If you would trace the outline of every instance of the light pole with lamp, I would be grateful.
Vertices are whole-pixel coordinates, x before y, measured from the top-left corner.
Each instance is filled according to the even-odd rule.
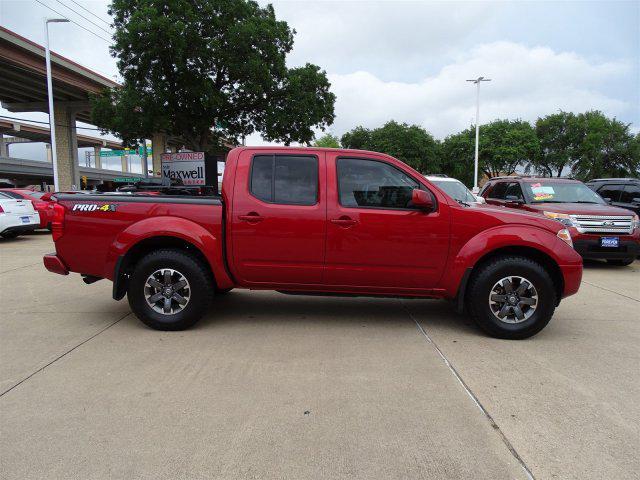
[[[45,44],[46,72],[47,80],[48,102],[51,144],[53,169],[54,187],[54,191],[59,191],[57,156],[55,129],[55,121],[53,99],[50,55],[48,25],[50,23],[65,23],[70,21],[65,18],[47,18],[44,23],[45,25]]]
[[[479,110],[480,82],[488,82],[492,79],[486,79],[482,76],[475,79],[470,79],[465,81],[470,82],[477,84],[477,92],[476,115],[476,119],[475,146],[475,155],[474,176],[474,180],[473,193],[476,194],[479,192],[478,181],[478,168],[479,146]]]

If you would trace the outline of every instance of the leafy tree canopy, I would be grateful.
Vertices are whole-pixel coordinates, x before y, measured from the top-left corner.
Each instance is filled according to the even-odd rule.
[[[341,146],[339,138],[336,136],[328,133],[320,137],[312,144],[317,147],[332,148],[340,148]]]
[[[575,162],[580,139],[577,117],[574,113],[560,111],[559,113],[549,115],[537,119],[535,126],[536,134],[540,143],[540,148],[528,167],[534,169],[537,173],[547,176],[561,176],[564,170]]]
[[[120,136],[129,144],[149,137],[156,131],[183,138],[187,148],[208,151],[215,150],[223,139],[237,139],[257,131],[262,132],[267,139],[289,142],[295,141],[307,143],[313,139],[312,127],[323,128],[333,122],[335,97],[329,90],[330,85],[324,71],[312,64],[290,69],[286,68],[285,57],[292,50],[294,33],[284,21],[277,21],[272,5],[261,7],[252,0],[113,0],[109,12],[113,16],[114,44],[111,50],[124,80],[122,87],[108,90],[92,99],[92,117],[96,125]]]
[[[576,148],[576,160],[572,167],[572,172],[575,177],[582,180],[600,177],[622,177],[629,176],[640,177],[640,147],[637,136],[635,137],[630,133],[629,126],[617,120],[606,117],[601,111],[589,111],[576,116],[578,142]]]
[[[371,130],[361,127],[357,127],[341,136],[342,145],[347,148],[370,150],[388,154],[404,162],[422,172],[431,172],[438,166],[438,142],[425,130],[421,127],[416,125],[401,124],[394,121],[389,121],[384,126]]]

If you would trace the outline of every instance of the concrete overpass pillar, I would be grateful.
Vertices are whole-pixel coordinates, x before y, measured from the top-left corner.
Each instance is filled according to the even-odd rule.
[[[101,169],[102,168],[101,163],[101,156],[100,158],[101,147],[99,146],[94,146],[94,152],[95,164],[95,168]]]
[[[152,156],[153,172],[153,176],[161,176],[161,154],[165,153],[167,146],[167,136],[162,133],[157,133],[152,136]]]
[[[76,189],[80,187],[79,171],[78,166],[78,152],[75,110],[68,106],[63,102],[58,102],[54,107],[56,126],[55,130],[56,138],[56,147],[59,187],[61,191]]]
[[[3,134],[1,132],[0,135],[0,157],[8,157],[9,155],[9,148],[8,144],[5,143]]]

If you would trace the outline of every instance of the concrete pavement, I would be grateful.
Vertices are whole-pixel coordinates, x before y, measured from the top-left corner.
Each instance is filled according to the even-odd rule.
[[[173,333],[150,331],[129,313],[127,302],[113,302],[108,281],[85,286],[78,275],[62,277],[45,272],[39,257],[53,248],[49,237],[38,235],[0,242],[0,298],[3,308],[0,330],[0,478],[271,478],[275,479],[362,478],[528,478],[521,462],[538,478],[632,478],[638,470],[640,410],[635,403],[640,388],[638,306],[640,294],[630,283],[639,279],[640,265],[625,268],[589,267],[581,293],[563,303],[549,327],[532,340],[512,342],[486,338],[441,301],[291,297],[269,292],[234,292],[218,299],[212,312],[194,330]],[[438,348],[462,379],[461,383],[438,352]]]

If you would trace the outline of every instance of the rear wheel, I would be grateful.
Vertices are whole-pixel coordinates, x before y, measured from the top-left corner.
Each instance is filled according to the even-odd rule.
[[[516,256],[498,257],[479,267],[472,275],[466,297],[467,308],[472,318],[482,330],[494,337],[509,339],[523,339],[535,335],[547,325],[554,313],[556,302],[556,294],[553,281],[543,266],[528,258]]]
[[[181,330],[191,327],[200,319],[210,305],[214,290],[211,275],[198,259],[182,251],[166,249],[150,253],[141,259],[136,266],[128,286],[128,299],[131,309],[141,321],[150,327],[159,330]]]
[[[628,258],[626,259],[608,259],[607,262],[608,264],[616,266],[627,266],[632,264],[635,260],[635,258]]]

